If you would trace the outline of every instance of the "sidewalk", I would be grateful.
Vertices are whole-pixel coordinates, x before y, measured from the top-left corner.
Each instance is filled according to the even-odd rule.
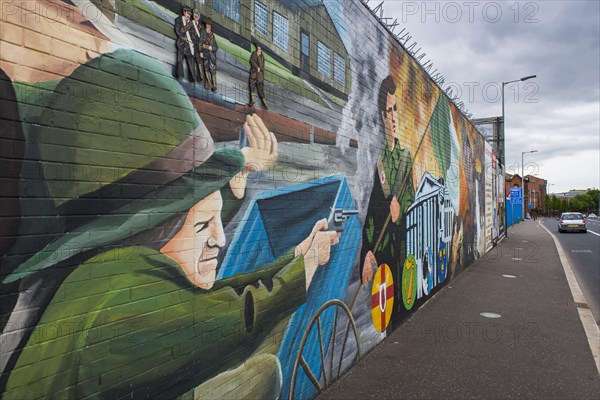
[[[526,221],[509,229],[509,236],[444,288],[400,327],[321,394],[318,399],[398,398],[407,399],[462,399],[473,398],[504,399],[600,399],[600,378],[555,245],[549,234],[534,221]],[[500,313],[500,318],[491,319],[480,316],[481,312]]]

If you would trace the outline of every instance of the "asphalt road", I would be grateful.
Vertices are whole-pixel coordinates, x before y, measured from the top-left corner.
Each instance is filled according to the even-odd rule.
[[[558,233],[557,220],[548,218],[543,221],[545,225],[551,232],[555,234],[568,257],[571,266],[576,277],[578,283],[587,301],[597,324],[600,325],[600,219],[588,219],[587,224],[588,231],[586,234],[580,233]]]

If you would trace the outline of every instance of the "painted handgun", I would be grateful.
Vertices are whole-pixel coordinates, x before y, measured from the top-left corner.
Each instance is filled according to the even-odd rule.
[[[335,208],[337,209],[332,209],[332,213],[328,221],[329,225],[329,229],[338,232],[343,232],[344,228],[345,221],[352,215],[357,215],[359,210],[345,210],[341,208]]]

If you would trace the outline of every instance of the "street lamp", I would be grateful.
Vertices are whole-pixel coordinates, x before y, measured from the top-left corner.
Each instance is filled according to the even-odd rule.
[[[506,126],[505,115],[505,109],[504,90],[505,86],[511,83],[528,80],[536,77],[538,75],[531,75],[512,81],[502,82],[502,141],[503,145],[502,146],[502,160],[505,173],[506,171],[506,153],[505,149],[506,145],[505,126]],[[505,231],[505,235],[508,239],[508,227],[506,227]],[[506,214],[505,215],[505,224],[508,220]],[[507,212],[509,210],[504,210]]]
[[[533,153],[535,153],[539,151],[537,150],[532,150],[530,151],[522,152],[522,162],[521,164],[522,168],[522,172],[521,176],[522,180],[522,195],[523,199],[522,216],[522,217],[524,221],[525,211],[524,213],[525,207],[525,200],[524,193],[525,195],[524,178],[524,154]]]
[[[547,184],[546,185],[546,194],[550,200],[551,199],[553,198],[550,195],[550,186],[555,185],[555,184],[548,183],[548,180],[546,180]],[[549,216],[553,216],[554,214],[554,209],[552,208],[550,208]],[[555,202],[554,201],[551,202],[552,206],[553,208],[555,204]],[[548,204],[546,204],[546,207],[548,207]]]
[[[502,118],[503,130],[502,128],[503,140],[504,144],[503,145],[503,162],[506,169],[506,165],[504,157],[505,157],[505,148],[506,144],[505,133],[505,128],[506,124],[505,119],[505,101],[504,90],[505,86],[511,83],[513,83],[521,81],[525,81],[537,77],[537,75],[531,75],[529,76],[523,77],[519,79],[505,82],[502,82]]]

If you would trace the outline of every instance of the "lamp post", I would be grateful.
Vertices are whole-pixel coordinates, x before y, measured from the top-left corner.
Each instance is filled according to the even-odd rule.
[[[505,86],[511,83],[528,80],[536,77],[538,75],[531,75],[512,81],[502,82],[502,131],[502,162],[504,167],[504,171],[506,171],[506,153],[505,149],[506,145],[505,126],[506,126],[505,117],[505,109],[504,90]],[[505,210],[505,224],[507,223],[508,219],[506,214],[507,210]],[[508,227],[506,227],[505,232],[505,236],[508,237]]]
[[[530,151],[522,152],[522,164],[521,162],[522,170],[521,178],[522,182],[522,191],[523,201],[522,214],[522,218],[524,221],[525,213],[525,200],[524,193],[525,195],[524,178],[524,154],[533,153],[535,153],[539,151],[537,150],[532,150]]]
[[[550,217],[554,215],[553,210],[554,212],[553,206],[554,208],[555,203],[552,199],[552,198],[550,194],[550,186],[555,185],[548,182],[550,181],[546,180],[546,195],[547,195],[550,202],[551,207],[549,213],[548,210],[549,204],[546,204],[547,215],[548,213]]]
[[[502,82],[502,108],[503,138],[504,143],[503,148],[503,157],[505,157],[505,125],[506,127],[505,118],[505,101],[504,90],[505,86],[511,83],[519,82],[520,81],[524,81],[535,78],[538,76],[536,75],[532,75],[524,77],[523,77],[519,79],[505,82]],[[505,162],[504,158],[502,162]]]

